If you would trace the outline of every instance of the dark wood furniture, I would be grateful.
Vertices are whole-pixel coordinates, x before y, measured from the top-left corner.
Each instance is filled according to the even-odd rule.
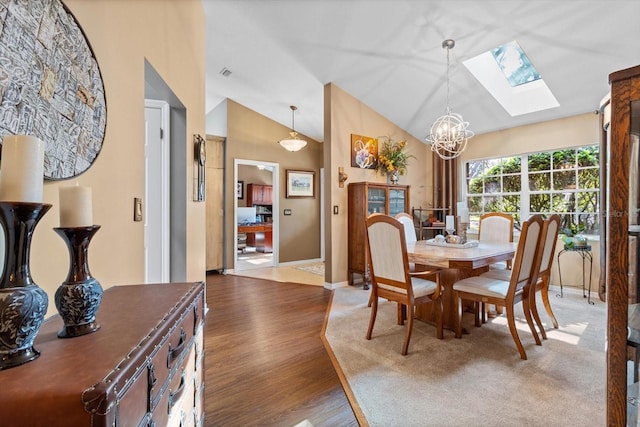
[[[630,244],[629,231],[631,226],[639,224],[640,188],[638,181],[638,172],[640,164],[638,149],[640,130],[640,66],[612,73],[609,77],[611,88],[610,111],[610,125],[608,129],[608,138],[603,139],[601,152],[608,165],[607,186],[607,215],[601,215],[603,222],[600,227],[606,227],[606,259],[605,280],[606,290],[601,290],[601,295],[606,295],[608,305],[607,316],[607,425],[624,425],[627,421],[627,384],[634,381],[627,378],[627,344],[629,303],[638,303],[629,299]]]
[[[401,212],[409,212],[410,207],[409,198],[409,185],[392,185],[380,183],[362,182],[348,184],[348,266],[349,284],[354,285],[354,274],[361,274],[364,285],[364,289],[368,289],[368,261],[366,245],[366,218],[373,213],[380,213],[393,216]]]
[[[257,222],[272,222],[272,211],[273,195],[272,186],[270,185],[256,184],[252,183],[247,185],[247,207],[255,206],[256,210]]]
[[[200,282],[150,285],[116,286],[106,290],[96,319],[101,327],[97,332],[75,338],[61,339],[56,336],[63,324],[59,316],[52,317],[44,323],[34,344],[42,355],[35,361],[0,372],[0,400],[0,418],[2,422],[17,426],[154,426],[203,425],[204,371],[204,344],[203,340],[204,320],[204,284]]]
[[[246,234],[246,244],[255,247],[257,252],[272,253],[272,223],[260,223],[262,224],[244,225],[238,225],[238,234],[242,233]]]

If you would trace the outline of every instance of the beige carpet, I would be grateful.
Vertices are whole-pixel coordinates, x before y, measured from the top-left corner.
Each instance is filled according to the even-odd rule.
[[[372,340],[365,340],[370,311],[367,307],[368,292],[358,288],[346,287],[335,290],[325,334],[360,408],[370,426],[605,426],[605,343],[606,305],[597,299],[593,307],[577,291],[565,290],[564,298],[557,298],[553,290],[552,304],[560,325],[560,330],[552,329],[546,313],[541,314],[549,338],[540,346],[536,346],[522,315],[521,305],[515,310],[519,318],[519,332],[529,359],[521,360],[503,317],[494,318],[480,328],[473,327],[471,314],[465,314],[464,322],[470,333],[456,340],[452,331],[445,330],[445,340],[435,339],[435,327],[419,321],[415,322],[408,356],[400,356],[405,327],[396,325],[396,304],[381,301]]]

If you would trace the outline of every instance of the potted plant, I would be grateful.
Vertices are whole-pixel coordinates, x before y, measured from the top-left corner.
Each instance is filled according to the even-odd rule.
[[[586,237],[579,234],[585,231],[586,226],[582,223],[575,224],[571,221],[568,226],[562,228],[561,231],[564,236],[562,238],[566,250],[567,249],[578,248],[587,246],[588,242]]]

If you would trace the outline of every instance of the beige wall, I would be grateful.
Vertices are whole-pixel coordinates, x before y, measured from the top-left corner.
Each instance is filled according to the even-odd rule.
[[[432,200],[431,152],[428,146],[410,135],[381,115],[333,84],[326,84],[325,89],[325,144],[324,159],[326,167],[325,178],[326,196],[327,200],[325,208],[326,227],[325,234],[327,251],[326,258],[325,281],[332,284],[347,282],[347,205],[348,183],[361,181],[386,182],[386,177],[373,171],[351,167],[350,134],[356,134],[374,137],[387,135],[397,140],[406,139],[408,143],[408,152],[417,157],[410,160],[407,174],[400,177],[400,184],[410,184],[410,202],[412,206],[427,206]],[[344,188],[339,188],[338,167],[343,167],[349,176]],[[332,209],[336,204],[339,208],[339,215],[333,215]]]
[[[470,160],[501,156],[506,156],[553,149],[594,144],[599,142],[599,116],[590,112],[582,115],[508,129],[476,136],[470,140],[468,147],[461,157],[461,164]],[[580,256],[575,253],[566,253],[561,256],[560,261],[562,272],[563,286],[582,287],[582,264]],[[592,247],[593,265],[593,283],[592,290],[597,291],[598,281],[600,273],[600,244],[598,236],[591,236],[589,243]],[[559,286],[558,263],[557,255],[564,247],[562,240],[558,239],[551,280],[551,284]],[[589,265],[587,261],[585,267],[586,286],[588,287]],[[461,186],[464,186],[464,180],[460,179]],[[461,187],[460,191],[463,195],[465,190]]]
[[[50,305],[47,315],[55,314],[54,297],[56,288],[65,280],[69,266],[69,256],[63,240],[52,230],[59,225],[58,187],[79,184],[93,188],[94,223],[102,226],[91,242],[88,258],[92,275],[106,288],[120,284],[144,283],[143,222],[133,222],[133,198],[144,196],[144,101],[145,85],[144,64],[146,58],[163,78],[187,109],[187,177],[183,195],[186,199],[187,233],[186,253],[187,263],[187,280],[192,281],[205,279],[205,204],[192,202],[193,145],[192,140],[194,134],[204,135],[204,60],[205,44],[203,7],[200,0],[149,0],[127,1],[97,0],[64,0],[65,4],[75,16],[93,49],[103,77],[107,103],[107,127],[103,148],[92,167],[78,178],[65,181],[45,181],[44,201],[54,205],[35,230],[31,257],[31,268],[34,281],[48,293]]]
[[[270,162],[279,164],[279,182],[272,185],[279,186],[279,212],[273,212],[278,215],[279,227],[279,262],[283,263],[320,258],[320,216],[319,175],[322,164],[322,144],[303,135],[300,136],[308,142],[307,146],[297,152],[288,152],[276,142],[289,134],[290,129],[251,110],[231,100],[227,100],[227,129],[225,173],[227,188],[234,188],[234,159],[240,159]],[[285,182],[287,169],[316,171],[315,199],[286,199]],[[233,252],[234,220],[233,216],[235,192],[228,190],[225,201],[226,221],[225,228],[227,237],[226,258],[226,268],[233,268],[234,256]],[[292,216],[283,216],[284,209],[291,209]]]

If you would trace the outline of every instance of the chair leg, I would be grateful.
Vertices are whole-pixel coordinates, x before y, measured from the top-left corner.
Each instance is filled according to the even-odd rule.
[[[458,292],[454,290],[454,296],[455,305],[457,313],[456,317],[455,334],[455,338],[461,338],[462,334],[462,316],[463,310],[462,305],[462,301]]]
[[[554,314],[551,308],[548,291],[549,283],[549,276],[543,278],[543,281],[541,289],[541,294],[545,309],[552,321],[552,323],[555,329],[558,329],[558,323]]]
[[[530,307],[532,315],[537,325],[543,340],[546,340],[547,338],[546,332],[540,318],[539,313],[537,308],[536,289],[535,287],[532,287],[530,298]]]
[[[368,303],[368,307],[371,307],[372,306],[373,298],[373,288],[372,291],[371,291]]]
[[[400,325],[404,325],[404,321],[406,320],[407,316],[406,306],[404,304],[398,303],[397,304],[397,324]]]
[[[541,341],[537,333],[532,317],[532,313],[531,300],[535,298],[535,289],[530,290],[525,288],[525,292],[527,292],[523,299],[523,308],[526,320],[532,334],[537,345],[541,345]]]
[[[518,335],[517,329],[515,323],[515,318],[514,307],[512,303],[506,307],[506,311],[509,328],[515,343],[520,354],[521,359],[527,360],[526,353]]]
[[[372,304],[372,308],[371,312],[369,325],[366,338],[369,340],[371,339],[373,329],[376,318],[378,305],[378,301],[377,298],[374,298]]]
[[[408,304],[407,311],[408,311],[407,320],[407,324],[404,343],[402,353],[402,355],[408,355],[408,348],[411,336],[413,325],[414,311],[413,304]]]

